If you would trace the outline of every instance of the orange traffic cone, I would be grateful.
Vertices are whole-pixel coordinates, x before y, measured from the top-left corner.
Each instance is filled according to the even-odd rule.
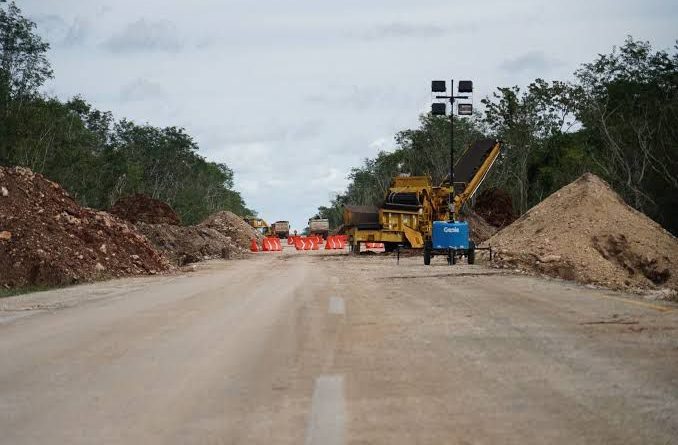
[[[252,239],[251,244],[250,250],[253,252],[258,252],[259,250],[256,240],[257,239]]]

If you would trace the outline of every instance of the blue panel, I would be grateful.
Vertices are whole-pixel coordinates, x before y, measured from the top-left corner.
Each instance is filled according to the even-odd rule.
[[[468,223],[461,221],[455,222],[433,221],[432,242],[434,249],[469,249],[469,234]]]

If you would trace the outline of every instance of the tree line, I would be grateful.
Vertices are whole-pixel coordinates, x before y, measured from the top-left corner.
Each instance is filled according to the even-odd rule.
[[[608,181],[627,203],[651,217],[676,235],[678,230],[678,42],[671,51],[655,50],[649,43],[628,37],[622,45],[588,63],[582,64],[570,82],[536,79],[525,88],[500,86],[491,96],[482,100],[483,110],[470,117],[455,119],[455,157],[476,138],[483,137],[497,138],[503,142],[503,152],[482,187],[500,187],[510,194],[517,214],[521,214],[585,172],[593,172]],[[399,174],[430,175],[436,184],[442,182],[447,173],[449,154],[449,120],[428,114],[420,116],[419,128],[397,132],[392,150],[381,152],[350,171],[348,188],[332,200],[330,205],[319,207],[317,216],[329,218],[334,228],[341,224],[342,207],[347,204],[380,206],[392,177]]]
[[[125,119],[115,120],[111,112],[97,110],[80,96],[66,101],[40,94],[40,87],[54,76],[47,55],[49,45],[36,33],[36,24],[24,16],[14,2],[7,3],[0,0],[0,165],[9,166],[18,165],[28,167],[61,184],[81,205],[103,209],[110,207],[119,197],[134,193],[142,193],[167,202],[176,210],[186,225],[196,223],[218,210],[230,210],[239,215],[252,215],[240,194],[234,188],[233,172],[226,164],[209,162],[200,155],[197,143],[184,129],[176,127],[160,128],[145,124],[141,125]]]

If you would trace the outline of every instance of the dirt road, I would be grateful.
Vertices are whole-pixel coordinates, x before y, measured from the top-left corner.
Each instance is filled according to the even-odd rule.
[[[186,275],[121,280],[0,300],[0,443],[15,444],[350,444],[678,444],[678,308],[561,282],[505,274],[478,266],[420,265],[420,258],[406,259],[397,267],[394,258],[283,254],[237,261],[209,263]]]

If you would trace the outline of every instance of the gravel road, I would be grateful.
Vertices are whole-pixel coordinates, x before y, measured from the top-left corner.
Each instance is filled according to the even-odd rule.
[[[404,258],[398,266],[393,257],[286,252],[233,261],[204,263],[196,272],[171,276],[118,280],[0,300],[0,444],[303,444],[678,444],[678,306],[552,280],[507,274],[480,266],[448,266],[442,262],[424,268],[420,258]]]

